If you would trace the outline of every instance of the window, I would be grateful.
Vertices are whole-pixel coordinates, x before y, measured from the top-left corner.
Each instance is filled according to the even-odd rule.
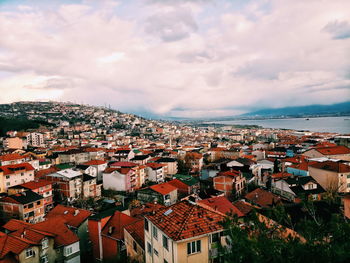
[[[349,175],[348,173],[347,178],[350,179],[350,174]]]
[[[145,225],[144,226],[146,231],[149,231],[149,223],[147,219],[145,219]]]
[[[33,208],[34,204],[33,206],[33,203],[32,203],[28,205],[28,208]]]
[[[164,198],[165,200],[169,200],[170,199],[170,195],[168,194],[164,196]]]
[[[187,251],[188,255],[201,252],[201,240],[196,240],[198,241],[192,241],[194,242],[187,243]]]
[[[40,205],[42,203],[39,201],[38,200],[37,205]]]
[[[350,188],[350,183],[349,184],[348,182],[347,187]]]
[[[42,241],[42,248],[44,249],[48,247],[49,242],[47,238],[44,238]]]
[[[24,173],[21,173],[21,176],[24,176]]]
[[[28,258],[33,257],[35,253],[34,252],[33,248],[30,248],[26,249],[26,258]]]
[[[159,255],[158,251],[155,249],[154,248],[154,253],[157,257]]]
[[[10,182],[7,182],[6,185],[9,186],[10,186]]]
[[[152,252],[152,247],[150,243],[148,241],[147,244],[147,251],[150,255]]]
[[[72,247],[66,247],[65,250],[65,256],[67,256],[71,254],[72,254],[73,250]]]
[[[153,236],[157,241],[158,239],[158,234],[157,229],[154,225],[153,227],[153,232],[152,230],[153,234]]]
[[[167,237],[163,235],[163,246],[167,251],[168,249],[168,238]]]
[[[9,179],[11,177],[8,175],[6,175],[6,179]]]
[[[135,241],[133,241],[133,249],[136,253],[137,251],[137,245]]]

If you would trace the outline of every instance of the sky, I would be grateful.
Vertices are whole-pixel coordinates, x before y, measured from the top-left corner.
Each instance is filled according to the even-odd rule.
[[[0,103],[31,100],[38,101],[66,101],[94,105],[105,105],[121,111],[153,116],[184,117],[211,117],[236,115],[259,109],[318,104],[332,104],[350,100],[350,0],[152,0],[126,1],[98,0],[64,1],[0,0]]]

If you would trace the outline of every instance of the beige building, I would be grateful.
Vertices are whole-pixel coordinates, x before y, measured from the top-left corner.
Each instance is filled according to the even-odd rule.
[[[32,181],[34,180],[34,169],[32,165],[28,163],[21,163],[19,164],[0,166],[0,170],[2,171],[2,176],[0,173],[0,192],[6,192],[8,188]]]
[[[346,161],[350,161],[350,150],[348,147],[344,146],[333,146],[329,147],[326,147],[314,148],[307,151],[302,154],[305,156],[311,158],[316,158],[325,157],[333,159],[337,159]]]
[[[26,140],[19,137],[13,137],[9,138],[6,138],[4,142],[4,147],[8,149],[25,149],[27,148],[27,144]]]
[[[225,217],[221,214],[190,203],[186,201],[182,201],[169,207],[160,209],[153,214],[145,217],[144,228],[145,236],[145,254],[146,262],[155,263],[192,263],[190,262],[198,263],[213,262],[218,256],[218,248],[223,236],[223,228],[219,223]]]
[[[327,162],[322,162],[314,164],[309,165],[309,172],[310,176],[314,178],[325,190],[333,190],[339,192],[350,192],[350,166],[344,164],[339,162],[325,161]]]

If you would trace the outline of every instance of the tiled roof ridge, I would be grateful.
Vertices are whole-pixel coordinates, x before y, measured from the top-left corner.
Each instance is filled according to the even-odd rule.
[[[3,244],[2,248],[1,246],[0,257],[2,257],[6,256],[7,252],[4,256],[3,253],[6,246],[7,240],[9,236],[8,234],[5,234],[5,239],[3,243]]]
[[[183,222],[180,228],[180,230],[176,237],[176,240],[180,239],[180,236],[182,232],[190,217],[191,215],[192,217],[193,211],[196,207],[197,206],[193,205],[187,215],[187,216]]]

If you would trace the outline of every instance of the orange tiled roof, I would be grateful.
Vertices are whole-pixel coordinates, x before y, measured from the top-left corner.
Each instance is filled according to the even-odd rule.
[[[32,181],[19,185],[22,187],[33,190],[36,189],[37,189],[44,186],[51,185],[52,185],[52,182],[50,182],[46,180],[41,179],[39,180]]]
[[[120,240],[124,239],[124,227],[139,220],[139,219],[134,218],[127,215],[118,211],[116,211],[103,228],[102,231],[102,235],[116,239]]]
[[[253,191],[249,193],[245,196],[245,198],[258,205],[262,207],[268,207],[275,204],[279,203],[281,201],[280,197],[277,196],[270,192],[260,188],[258,188]]]
[[[83,163],[83,165],[99,165],[106,164],[106,161],[102,160],[93,160]]]
[[[10,165],[0,166],[0,170],[2,170],[5,176],[6,175],[13,174],[16,170],[20,170],[22,169],[26,171],[33,171],[34,169],[32,165],[28,163],[22,163],[18,164]]]
[[[224,214],[231,214],[236,215],[239,217],[241,217],[245,215],[233,205],[226,197],[222,196],[219,197],[216,197],[205,199],[198,201],[199,204],[203,204],[210,207],[214,210],[215,210]]]
[[[326,161],[324,162],[319,162],[311,164],[310,166],[316,168],[320,169],[325,170],[331,171],[339,173],[349,173],[350,171],[350,166],[344,164],[339,162]]]
[[[137,221],[126,226],[125,229],[135,240],[143,249],[144,247],[144,219]]]
[[[164,182],[166,183],[163,183],[155,185],[150,186],[151,189],[163,195],[169,194],[171,192],[177,190],[177,188],[171,184],[167,183],[169,182]]]
[[[314,149],[316,150],[324,155],[331,155],[346,154],[350,154],[350,149],[348,147],[344,146],[338,146],[334,147],[330,147],[316,148]]]
[[[11,154],[7,154],[0,156],[0,162],[6,161],[10,161],[15,160],[24,159],[24,157],[17,153],[13,153]]]
[[[160,209],[151,215],[147,215],[146,217],[169,237],[175,241],[181,240],[223,230],[223,227],[219,223],[226,217],[221,214],[190,203],[186,201],[182,201],[166,208]]]
[[[64,206],[62,205],[57,205],[57,206],[47,213],[45,217],[46,218],[48,219],[58,217],[64,219],[65,223],[70,226],[78,228],[92,213],[91,212],[87,210]]]
[[[168,183],[175,187],[181,191],[183,191],[188,192],[189,186],[181,181],[177,179],[174,179],[168,182]]]

